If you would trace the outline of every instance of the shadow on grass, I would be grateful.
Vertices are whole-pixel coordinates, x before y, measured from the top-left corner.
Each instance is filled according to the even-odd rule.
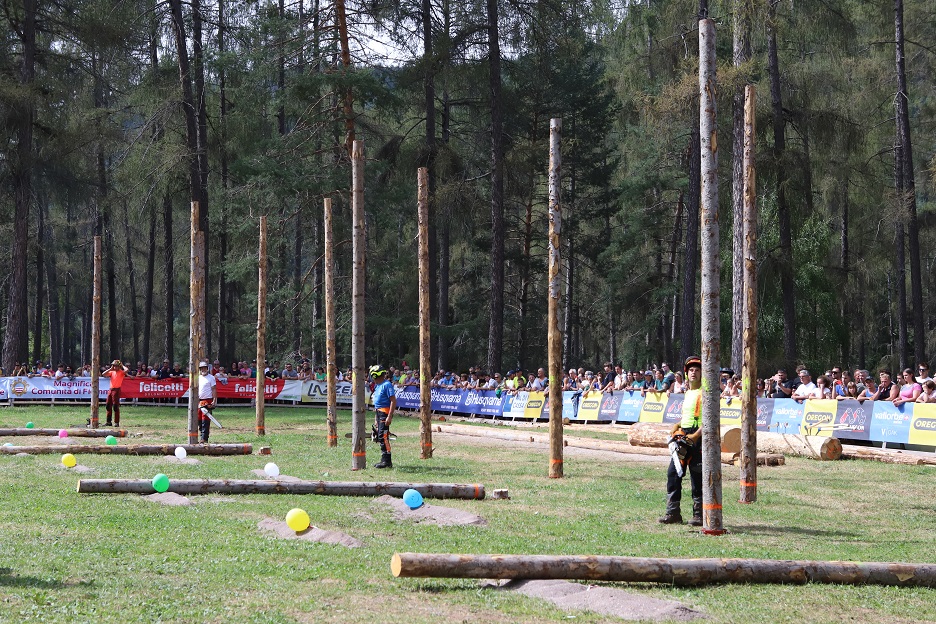
[[[22,576],[15,574],[12,568],[0,568],[0,586],[5,587],[25,587],[47,589],[63,589],[66,585],[59,581],[53,581],[30,576]]]
[[[430,466],[425,464],[413,465],[402,465],[394,463],[394,471],[398,473],[415,474],[415,473],[424,474],[464,475],[470,474],[464,468],[460,468],[439,466]]]
[[[854,532],[807,528],[798,526],[764,525],[755,525],[735,525],[729,526],[730,532],[737,534],[766,535],[785,534],[804,535],[828,538],[834,538],[852,540],[854,537]]]

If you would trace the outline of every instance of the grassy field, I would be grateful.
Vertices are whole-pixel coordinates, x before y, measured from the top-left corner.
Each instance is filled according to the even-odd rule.
[[[665,494],[665,465],[629,463],[604,455],[567,457],[564,480],[546,479],[546,452],[525,447],[485,446],[451,437],[437,441],[434,460],[418,460],[418,422],[411,418],[395,419],[394,470],[350,471],[350,441],[341,436],[339,449],[326,448],[323,410],[276,408],[267,410],[267,436],[261,440],[252,433],[253,411],[221,408],[217,413],[226,429],[213,431],[212,442],[246,442],[273,447],[273,456],[205,457],[200,465],[181,465],[159,457],[77,455],[79,464],[94,469],[87,475],[63,468],[58,455],[0,456],[0,622],[398,622],[408,624],[451,622],[550,622],[570,617],[549,604],[502,590],[484,589],[474,580],[394,579],[389,570],[390,557],[396,551],[472,553],[589,554],[664,557],[744,557],[786,559],[934,562],[936,468],[846,461],[829,464],[789,458],[787,466],[760,469],[758,504],[737,504],[737,468],[723,469],[726,537],[703,537],[686,526],[657,525]],[[368,498],[280,495],[200,496],[191,507],[162,506],[135,495],[77,495],[78,478],[150,478],[161,471],[173,478],[249,478],[271,458],[286,476],[343,481],[481,482],[488,488],[509,488],[511,500],[427,501],[476,513],[487,519],[488,526],[444,527],[393,520],[390,510]],[[712,622],[859,622],[863,624],[936,621],[936,590],[879,587],[730,585],[688,589],[645,584],[619,586],[647,595],[678,600],[709,615]],[[257,523],[267,517],[281,520],[293,506],[306,509],[316,527],[345,532],[365,542],[360,549],[273,538],[258,531]],[[119,443],[184,442],[185,412],[166,408],[124,408],[122,422],[133,433],[144,434]],[[87,409],[56,406],[0,409],[0,426],[62,427],[84,422]],[[51,438],[1,438],[16,445],[58,442]],[[582,611],[573,615],[576,622],[618,621]],[[349,412],[340,412],[339,433],[348,431]],[[368,444],[368,466],[379,460],[379,450]]]

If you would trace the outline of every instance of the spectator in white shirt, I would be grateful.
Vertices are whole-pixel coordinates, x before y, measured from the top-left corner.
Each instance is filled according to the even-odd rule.
[[[793,393],[793,398],[799,402],[801,402],[808,398],[822,398],[821,392],[812,381],[811,376],[808,370],[803,369],[799,372],[800,384]]]

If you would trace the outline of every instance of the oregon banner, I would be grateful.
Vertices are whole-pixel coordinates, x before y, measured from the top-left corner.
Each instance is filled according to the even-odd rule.
[[[805,435],[823,436],[828,437],[832,436],[835,428],[834,424],[838,408],[837,401],[833,399],[807,399],[804,403],[804,412],[801,427],[801,433]]]
[[[578,416],[577,420],[582,421],[598,421],[600,408],[602,399],[602,394],[596,390],[592,390],[585,393],[580,397]]]
[[[936,404],[927,403],[925,404],[914,404],[913,409],[913,413],[909,431],[908,442],[915,445],[936,446]]]
[[[662,423],[669,397],[666,393],[655,392],[649,391],[645,397],[640,416],[640,422],[645,422]]]
[[[524,412],[524,418],[536,420],[543,416],[543,410],[545,401],[545,397],[544,393],[540,391],[529,392]]]
[[[730,398],[720,398],[720,422],[721,426],[741,426],[741,401],[740,397],[732,397]]]

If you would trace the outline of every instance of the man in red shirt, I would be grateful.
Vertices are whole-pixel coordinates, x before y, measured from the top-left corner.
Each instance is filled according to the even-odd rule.
[[[106,403],[106,421],[105,426],[120,426],[120,392],[123,381],[127,374],[128,368],[122,364],[120,360],[115,359],[112,363],[111,367],[101,375],[110,378],[110,389],[107,396]],[[112,412],[113,411],[114,419],[112,424]]]

